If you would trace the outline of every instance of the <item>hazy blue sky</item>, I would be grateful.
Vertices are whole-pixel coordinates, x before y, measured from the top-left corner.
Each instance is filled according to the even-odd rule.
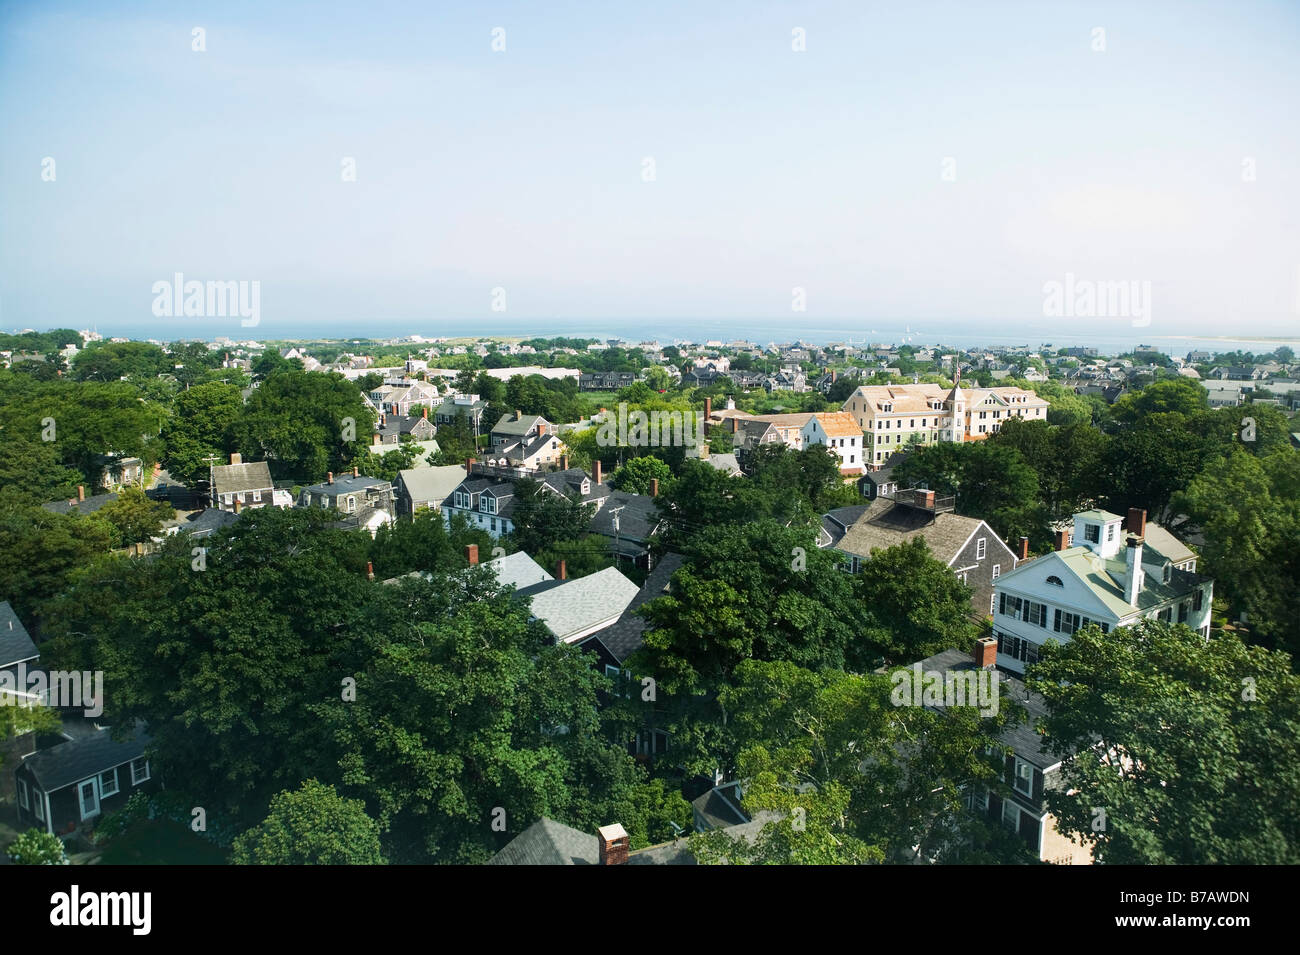
[[[948,3],[393,3],[0,2],[0,327],[156,325],[160,337],[184,335],[186,319],[153,319],[151,285],[180,271],[193,280],[260,280],[264,327],[370,326],[443,320],[546,319],[728,318],[792,318],[792,322],[1043,320],[1044,283],[1065,278],[1151,282],[1151,334],[1300,334],[1300,10],[1298,2]],[[791,313],[791,288],[807,289],[807,313]],[[507,316],[491,312],[492,288],[506,289]],[[355,157],[357,182],[342,182],[342,158]],[[192,28],[205,29],[206,52],[192,51]],[[492,28],[505,28],[505,52],[492,51]],[[792,51],[793,28],[806,30],[806,52]],[[56,181],[42,181],[43,158],[55,159]],[[644,157],[654,158],[656,181],[642,181]],[[955,182],[942,178],[946,156],[955,160]],[[1095,52],[1094,27],[1104,28],[1105,52]]]

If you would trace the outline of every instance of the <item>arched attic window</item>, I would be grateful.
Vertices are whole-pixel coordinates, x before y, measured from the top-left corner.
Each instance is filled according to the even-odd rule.
[[[1060,587],[1063,587],[1063,581],[1057,576],[1053,575],[1046,578],[1046,583]]]

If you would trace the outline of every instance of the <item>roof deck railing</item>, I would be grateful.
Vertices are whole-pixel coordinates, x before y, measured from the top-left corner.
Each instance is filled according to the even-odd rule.
[[[935,514],[955,511],[955,496],[938,496],[935,491],[923,488],[896,489],[892,494],[881,495],[886,499],[898,504],[916,509],[930,512]]]

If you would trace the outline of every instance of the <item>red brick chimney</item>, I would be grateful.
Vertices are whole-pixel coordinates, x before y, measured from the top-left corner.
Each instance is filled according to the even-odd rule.
[[[556,578],[563,581],[567,579],[566,561],[562,559],[558,561],[556,573]]]
[[[567,471],[569,468],[569,454],[562,454],[560,460],[561,466],[561,470]]]
[[[468,476],[472,473],[472,469],[476,462],[476,458],[472,457],[467,457],[465,466],[467,475]]]
[[[77,498],[78,502],[84,502],[85,498],[85,490],[84,485],[78,485],[77,492]]]
[[[359,468],[355,465],[352,470],[354,478],[359,476]]]
[[[1066,530],[1059,530],[1055,532],[1055,544],[1054,549],[1057,551],[1064,551],[1069,545],[1069,532]]]
[[[603,866],[625,864],[628,859],[630,844],[630,837],[622,825],[616,823],[598,828],[599,858],[599,864]]]
[[[595,484],[598,485],[602,484],[602,465],[600,460],[596,459],[593,464],[594,473],[593,478]]]
[[[366,575],[368,580],[374,580],[375,576],[373,566],[373,562],[367,561],[367,573]]]
[[[981,669],[993,669],[996,665],[996,657],[998,645],[997,637],[990,636],[979,639],[976,643],[974,648],[973,659],[976,666]]]
[[[656,478],[652,478],[650,482],[650,496],[657,497],[659,490],[659,480]]]
[[[1137,536],[1144,538],[1147,518],[1147,510],[1131,507],[1128,510],[1124,529]]]
[[[738,418],[734,416],[730,419],[731,425],[730,430],[733,435],[738,432]]]
[[[242,506],[242,500],[237,494],[234,498],[233,506],[234,508],[234,513],[239,514],[241,510]]]
[[[428,407],[424,406],[422,409],[422,416],[424,419],[428,419]]]
[[[538,431],[539,437],[544,436],[547,432],[547,425],[544,423],[538,423]]]
[[[706,396],[704,400],[704,416],[706,421],[711,417],[712,409],[712,401],[711,396]]]
[[[1024,561],[1028,559],[1029,553],[1029,538],[1024,536],[1019,538],[1017,556],[1018,560]]]
[[[467,544],[465,547],[465,555],[468,563],[471,567],[477,565],[479,561],[478,544]]]
[[[334,482],[334,473],[331,471],[327,473],[327,483],[332,485]]]

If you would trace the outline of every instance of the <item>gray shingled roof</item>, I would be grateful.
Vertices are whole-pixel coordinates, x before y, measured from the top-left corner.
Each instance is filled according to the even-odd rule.
[[[22,661],[33,659],[39,655],[39,651],[8,601],[1,601],[0,606],[0,667],[6,667]]]
[[[633,612],[650,600],[664,595],[673,574],[684,562],[684,557],[675,553],[667,553],[654,566],[641,589],[616,622],[588,637],[584,644],[589,641],[599,641],[620,664],[642,646],[644,633],[648,626],[647,621]]]
[[[517,591],[520,595],[530,597],[532,614],[544,623],[558,641],[562,641],[606,621],[613,622],[638,595],[638,588],[615,568],[610,567],[584,577],[560,581],[548,581]]]
[[[525,830],[488,861],[487,865],[596,865],[599,861],[599,844],[595,835],[582,832],[548,818],[543,817]]]
[[[212,480],[214,493],[221,494],[272,489],[273,485],[267,461],[215,466],[212,470]]]
[[[485,565],[495,573],[500,584],[513,586],[520,589],[555,579],[528,554],[520,551],[488,561]]]
[[[375,487],[387,487],[390,482],[364,475],[354,476],[350,474],[345,474],[340,476],[335,476],[333,483],[324,482],[304,488],[306,492],[316,495],[322,495],[335,496],[364,490]]]
[[[465,468],[463,464],[407,469],[399,471],[401,482],[411,499],[417,502],[436,502],[440,505],[464,480]]]
[[[74,499],[47,503],[42,505],[45,510],[61,514],[86,514],[93,513],[108,504],[116,500],[118,495],[115,491],[91,496],[81,501]]]
[[[1044,770],[1061,762],[1061,758],[1045,751],[1044,738],[1035,727],[1035,723],[1048,714],[1047,704],[1043,697],[1030,691],[1022,680],[999,669],[998,674],[1000,684],[1006,689],[1006,696],[1026,710],[1026,720],[1009,722],[999,735],[999,739],[1020,758]],[[922,672],[959,672],[977,669],[972,654],[956,649],[948,649],[921,661]]]
[[[916,536],[922,536],[935,557],[945,563],[951,562],[966,542],[982,522],[977,519],[949,513],[932,514],[926,511],[879,498],[871,502],[861,517],[846,533],[835,547],[842,552],[869,559],[873,548],[885,549],[899,544]]]
[[[612,490],[601,507],[593,516],[588,529],[595,533],[610,537],[616,536],[613,524],[617,508],[619,524],[618,536],[645,542],[662,520],[654,497]]]
[[[28,768],[43,791],[52,792],[133,760],[144,754],[150,739],[144,732],[137,730],[133,737],[123,742],[114,741],[106,728],[86,738],[65,742],[27,757],[21,765]]]
[[[537,415],[527,415],[517,418],[512,414],[504,414],[495,426],[491,429],[493,434],[500,434],[524,436],[539,422],[547,423],[545,419]]]

